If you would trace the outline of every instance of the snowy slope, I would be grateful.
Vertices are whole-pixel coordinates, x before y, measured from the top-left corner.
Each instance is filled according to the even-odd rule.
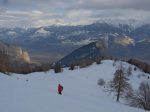
[[[143,112],[145,111],[140,109],[129,107],[121,103],[117,103],[112,97],[103,91],[103,88],[97,85],[98,78],[102,78],[106,81],[110,81],[113,76],[113,74],[117,68],[112,66],[112,61],[107,60],[102,62],[104,64],[97,65],[93,64],[92,66],[82,69],[78,69],[71,71],[66,67],[62,73],[55,74],[52,70],[46,73],[34,73],[27,75],[21,75],[15,74],[11,76],[3,75],[5,74],[0,74],[0,112]],[[131,80],[133,86],[137,87],[141,81],[146,79],[146,77],[141,77],[139,80],[138,75],[143,73],[139,71],[134,72],[134,75]],[[57,86],[59,82],[64,86],[64,90],[62,95],[57,95]],[[125,66],[129,66],[127,63]]]

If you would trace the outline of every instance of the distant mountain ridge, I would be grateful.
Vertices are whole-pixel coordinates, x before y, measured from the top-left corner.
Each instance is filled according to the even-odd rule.
[[[96,60],[97,57],[111,58],[115,57],[114,58],[124,59],[128,59],[132,58],[141,60],[145,61],[149,63],[150,61],[150,42],[146,42],[132,43],[127,43],[129,42],[122,43],[116,42],[116,38],[112,38],[107,40],[107,42],[106,44],[106,40],[103,39],[95,42],[93,42],[89,44],[84,46],[77,49],[60,60],[55,64],[59,64],[63,66],[70,66],[70,65],[81,61],[86,59],[95,60]],[[125,37],[121,39],[128,38],[126,37]]]
[[[98,41],[100,39],[104,38],[108,39],[115,38],[115,42],[121,43],[124,46],[137,43],[142,44],[141,42],[150,42],[150,24],[143,25],[135,28],[129,25],[125,24],[121,24],[117,26],[111,24],[105,23],[94,23],[89,25],[71,26],[54,26],[35,28],[24,29],[18,28],[0,28],[0,40],[2,40],[6,42],[16,44],[27,50],[28,50],[31,55],[38,54],[36,55],[43,54],[48,55],[51,59],[57,60],[72,52],[74,50],[81,47],[81,46],[86,45],[92,42]],[[124,37],[130,37],[123,40]]]

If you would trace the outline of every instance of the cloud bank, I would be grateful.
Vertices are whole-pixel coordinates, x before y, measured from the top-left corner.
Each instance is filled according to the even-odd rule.
[[[124,23],[128,22],[128,20],[131,24],[136,22],[141,23],[150,23],[150,0],[75,0],[23,0],[1,0],[0,3],[0,27],[36,27],[54,25],[76,25],[89,24],[95,22],[114,22],[118,21]]]

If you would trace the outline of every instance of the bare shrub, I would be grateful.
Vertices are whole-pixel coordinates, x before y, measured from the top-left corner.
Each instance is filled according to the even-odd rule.
[[[74,64],[71,64],[69,68],[69,70],[74,70],[75,67]]]
[[[101,57],[96,57],[96,61],[95,59],[96,63],[97,64],[101,64]]]
[[[115,66],[116,66],[116,62],[114,61],[112,65]]]
[[[150,111],[150,83],[146,82],[142,82],[140,85],[138,90],[134,90],[134,91],[127,94],[127,99],[126,99],[128,104],[131,106],[142,108],[145,110],[146,110]]]
[[[100,78],[97,83],[99,86],[104,86],[106,83],[104,79]]]
[[[130,65],[127,70],[127,73],[128,77],[132,75],[132,67]]]
[[[134,71],[138,70],[136,69],[138,68],[134,67]]]
[[[54,67],[54,71],[55,73],[59,73],[63,71],[62,70],[61,65],[55,65]]]

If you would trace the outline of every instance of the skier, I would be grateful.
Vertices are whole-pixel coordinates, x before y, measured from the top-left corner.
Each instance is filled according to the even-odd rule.
[[[60,94],[61,95],[63,90],[63,86],[60,84],[58,84],[58,94]]]

